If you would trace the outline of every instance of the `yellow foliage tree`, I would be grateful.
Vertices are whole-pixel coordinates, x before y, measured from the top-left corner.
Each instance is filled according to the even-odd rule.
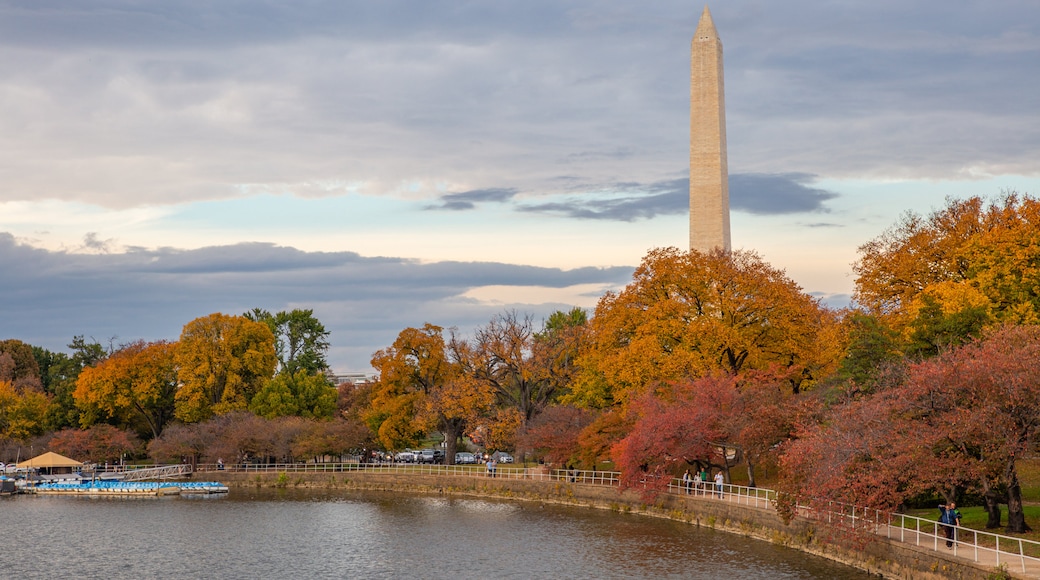
[[[144,421],[154,438],[160,436],[163,428],[174,415],[174,400],[178,384],[175,356],[176,344],[164,341],[149,343],[139,341],[124,347],[93,367],[85,367],[78,377],[74,397],[81,410],[81,423],[84,428],[101,421],[114,418],[128,424],[136,420]]]
[[[248,408],[249,403],[265,382],[273,377],[277,362],[273,334],[266,324],[249,320],[244,317],[216,313],[190,321],[183,329],[175,354],[181,386],[175,397],[175,416],[185,422],[198,422],[217,414]]]
[[[27,389],[19,393],[11,381],[0,380],[0,439],[6,438],[23,441],[31,437],[42,434],[47,428],[46,417],[52,403],[49,397],[43,393],[32,389]]]
[[[793,393],[809,387],[836,367],[839,345],[831,340],[839,335],[835,315],[805,293],[781,271],[770,266],[752,252],[719,250],[708,253],[667,248],[651,250],[634,273],[634,281],[618,293],[609,292],[600,300],[591,323],[591,334],[578,361],[582,371],[565,402],[592,408],[625,407],[630,398],[649,385],[705,376],[720,371],[736,374],[749,369],[768,370],[787,380]]]
[[[930,340],[938,347],[957,343],[996,323],[1040,324],[1040,201],[1011,192],[988,204],[978,197],[961,200],[947,200],[947,205],[924,218],[910,212],[882,235],[860,247],[860,259],[853,267],[857,275],[855,300],[908,340]]]

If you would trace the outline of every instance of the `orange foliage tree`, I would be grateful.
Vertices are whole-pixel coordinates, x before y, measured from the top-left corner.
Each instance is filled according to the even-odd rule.
[[[174,400],[178,385],[174,356],[176,345],[165,341],[150,343],[139,341],[123,347],[95,366],[84,368],[77,380],[74,396],[81,411],[81,423],[85,426],[108,420],[117,420],[126,425],[132,425],[135,419],[145,423],[153,438],[160,436],[166,423],[174,417]]]
[[[369,409],[365,416],[368,423],[386,449],[395,450],[414,444],[432,428],[437,428],[444,434],[446,446],[446,463],[453,464],[458,440],[465,432],[467,425],[488,408],[492,401],[492,394],[485,384],[464,373],[458,357],[467,355],[466,344],[452,339],[452,348],[448,349],[441,327],[427,323],[421,329],[405,328],[391,346],[374,354],[371,365],[379,371],[379,380],[373,385]]]
[[[734,374],[751,369],[770,369],[776,374],[782,373],[794,394],[811,386],[834,369],[839,356],[838,326],[834,315],[805,293],[781,271],[768,265],[752,252],[719,250],[708,253],[665,248],[650,251],[636,271],[633,282],[618,293],[609,292],[600,300],[591,323],[591,336],[578,362],[582,371],[565,401],[592,408],[605,408],[617,404],[623,406],[645,386],[656,382],[692,379],[721,371]]]

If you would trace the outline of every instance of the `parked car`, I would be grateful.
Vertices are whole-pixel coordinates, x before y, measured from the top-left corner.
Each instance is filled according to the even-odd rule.
[[[466,452],[459,452],[455,454],[455,464],[476,464],[477,460],[476,456],[472,453]]]
[[[499,452],[492,454],[491,458],[500,463],[514,463],[514,458],[510,454],[503,452]]]
[[[395,456],[395,461],[405,463],[415,463],[416,459],[414,452],[409,450],[398,452]]]
[[[444,452],[440,450],[430,449],[424,449],[418,452],[417,459],[417,463],[424,463],[428,464],[443,463],[444,457]]]

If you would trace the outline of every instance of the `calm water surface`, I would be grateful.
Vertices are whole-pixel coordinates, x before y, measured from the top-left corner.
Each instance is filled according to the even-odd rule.
[[[828,561],[762,542],[670,521],[597,510],[516,502],[341,491],[319,492],[233,489],[228,496],[149,498],[86,498],[34,496],[0,497],[0,519],[5,534],[0,551],[0,575],[7,578],[83,577],[98,578],[636,578],[752,579],[867,578],[866,574]]]

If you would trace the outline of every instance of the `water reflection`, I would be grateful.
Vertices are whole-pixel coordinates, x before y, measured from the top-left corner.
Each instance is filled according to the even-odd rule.
[[[823,560],[763,542],[665,520],[595,510],[528,503],[367,492],[234,489],[227,497],[126,499],[114,498],[18,497],[0,500],[0,510],[11,546],[0,553],[5,577],[37,577],[76,573],[113,578],[148,578],[173,575],[186,578],[280,576],[334,578],[725,578],[868,578],[866,574]]]

